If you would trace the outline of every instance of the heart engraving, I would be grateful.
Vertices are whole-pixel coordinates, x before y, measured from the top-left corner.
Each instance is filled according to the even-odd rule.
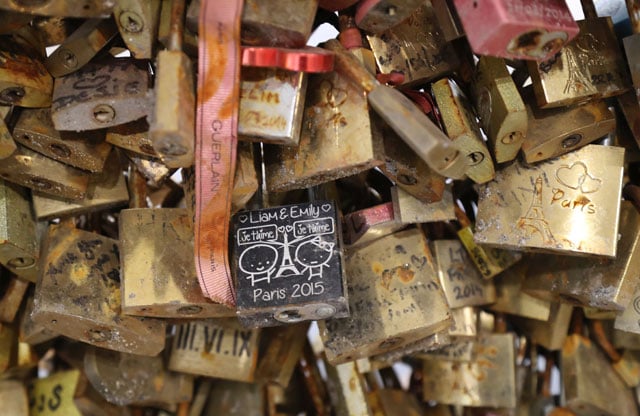
[[[602,184],[602,180],[594,177],[589,173],[586,165],[582,162],[576,162],[570,166],[563,166],[557,169],[556,174],[556,178],[560,183],[569,188],[580,191],[585,194],[597,192],[600,188]]]

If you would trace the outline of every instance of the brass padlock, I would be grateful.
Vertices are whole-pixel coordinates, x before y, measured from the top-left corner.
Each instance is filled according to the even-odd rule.
[[[304,322],[295,324],[264,329],[261,339],[261,343],[259,355],[259,359],[255,377],[256,381],[266,383],[275,383],[284,388],[289,385],[296,367],[302,355],[302,352],[306,342],[306,336],[309,326]]]
[[[37,263],[39,251],[35,222],[31,215],[31,208],[28,198],[24,189],[0,180],[0,264],[8,269],[13,273],[24,279],[35,282],[38,275],[38,268]]]
[[[170,0],[171,23],[168,50],[161,50],[157,55],[157,72],[154,89],[154,100],[153,107],[150,113],[150,127],[149,134],[154,148],[169,168],[188,167],[194,164],[195,134],[195,95],[191,59],[182,51],[183,35],[183,24],[185,0]]]
[[[232,267],[235,271],[238,316],[243,324],[254,327],[271,326],[299,321],[347,317],[349,312],[340,237],[341,230],[335,203],[330,201],[316,201],[309,203],[267,208],[239,213],[232,219]]]
[[[0,36],[0,105],[14,105],[22,107],[47,107],[51,105],[53,85],[53,79],[38,56],[33,52],[17,44],[10,36]]]
[[[489,148],[498,164],[513,160],[517,155],[524,139],[528,134],[528,126],[527,115],[524,103],[508,71],[504,59],[488,56],[481,56],[477,64],[474,82],[471,87],[473,100],[483,129],[489,138]]]
[[[33,345],[34,345],[46,342],[58,336],[55,332],[51,331],[44,326],[37,323],[30,317],[34,307],[34,297],[31,293],[27,298],[20,322],[19,333],[19,341]]]
[[[269,192],[279,192],[308,187],[358,173],[382,164],[381,145],[381,135],[370,120],[366,98],[363,92],[345,78],[334,72],[320,74],[309,80],[300,140],[298,147],[289,147],[270,145],[264,147],[267,188]]]
[[[472,112],[470,105],[458,87],[447,79],[442,79],[432,84],[431,89],[439,109],[446,132],[450,139],[460,147],[467,160],[467,176],[477,183],[485,183],[493,179],[495,175],[494,165],[490,154],[483,140],[475,117]]]
[[[420,355],[421,357],[433,360],[434,359],[439,359],[444,361],[466,363],[472,362],[475,357],[475,353],[474,349],[475,344],[475,340],[466,340],[464,341],[456,341],[452,343],[430,351]]]
[[[0,0],[0,9],[19,11],[19,12],[47,16],[64,16],[86,18],[97,17],[106,18],[110,15],[115,3],[115,0],[83,0],[71,3],[64,0],[54,0],[33,2],[22,0]]]
[[[389,6],[402,11],[406,18],[393,27],[372,31],[362,26],[362,20],[358,25],[366,30],[376,34],[368,35],[367,39],[375,57],[379,71],[384,74],[395,72],[401,73],[404,77],[402,84],[410,86],[419,86],[454,71],[458,64],[457,58],[451,46],[445,39],[440,29],[432,6],[424,1],[415,0],[400,2],[396,0],[394,5]],[[377,1],[379,7],[390,2],[387,0]],[[371,0],[362,3],[362,6],[376,2]],[[360,19],[356,13],[356,23]],[[399,14],[392,17],[400,17]]]
[[[336,412],[341,415],[374,416],[374,415],[366,399],[367,398],[366,383],[364,376],[358,372],[355,362],[347,362],[340,364],[327,366],[327,380],[329,394],[332,405]]]
[[[505,271],[493,279],[496,291],[496,302],[489,306],[490,310],[542,321],[546,321],[549,319],[551,308],[550,302],[533,296],[523,291],[522,286],[526,276],[526,271],[528,258],[525,258],[522,262]]]
[[[543,321],[535,319],[531,319],[516,317],[512,318],[513,324],[517,327],[535,343],[549,350],[555,351],[561,349],[566,339],[571,319],[573,308],[572,306],[564,303],[552,303],[549,316],[548,321]]]
[[[120,314],[121,303],[119,251],[117,241],[92,233],[76,229],[67,224],[63,223],[59,225],[50,225],[42,244],[41,266],[43,271],[36,284],[35,305],[32,316],[35,321],[58,333],[83,342],[114,350],[145,355],[157,355],[165,346],[165,323],[158,320],[132,317]]]
[[[580,414],[619,415],[638,415],[637,405],[631,392],[617,374],[603,355],[590,340],[577,334],[568,336],[562,348],[562,358],[563,392],[566,407]]]
[[[166,371],[162,356],[149,357],[95,348],[89,348],[84,355],[84,371],[90,383],[108,402],[121,406],[133,404],[141,406],[156,406],[171,405],[181,402],[191,401],[193,394],[194,381],[192,376]]]
[[[27,290],[29,286],[29,282],[10,276],[2,276],[2,270],[0,270],[0,322],[13,323]]]
[[[462,405],[472,407],[507,407],[512,408],[516,406],[515,358],[514,334],[489,334],[479,337],[474,344],[474,357],[471,362],[463,364],[453,361],[446,361],[439,358],[423,358],[423,400],[434,400],[440,403]]]
[[[78,131],[99,129],[126,123],[146,116],[148,112],[149,101],[147,96],[149,75],[147,68],[137,61],[127,58],[111,59],[103,63],[90,63],[77,71],[59,78],[55,80],[51,110],[51,116],[56,130],[71,130]]]
[[[494,302],[496,297],[495,288],[492,281],[483,279],[471,261],[465,249],[459,240],[435,240],[430,243],[436,260],[439,280],[445,294],[449,307],[453,309],[468,306],[486,305]]]
[[[193,256],[193,230],[185,208],[141,208],[121,210],[119,217],[119,232],[121,255],[121,270],[120,275],[122,291],[121,312],[128,315],[175,318],[203,318],[235,315],[234,311],[204,297],[198,283]],[[170,251],[173,256],[166,256]]]
[[[622,331],[640,334],[640,285],[637,285],[632,295],[631,301],[628,304],[624,311],[615,318],[614,328]]]
[[[173,346],[168,366],[170,370],[180,372],[239,381],[250,382],[254,380],[258,351],[258,342],[259,330],[243,328],[237,320],[232,318],[211,320],[198,320],[178,326],[173,342]]]
[[[169,168],[159,159],[150,157],[142,156],[133,152],[125,151],[126,155],[138,172],[142,174],[148,182],[150,186],[159,187],[173,172],[173,170]]]
[[[586,101],[595,98],[605,98],[621,94],[630,88],[626,65],[613,30],[613,25],[610,17],[598,17],[592,0],[581,0],[586,19],[577,21],[580,31],[577,37],[568,43],[552,58],[543,62],[527,61],[538,106],[542,108],[558,107]]]
[[[346,254],[345,271],[348,277],[349,305],[351,315],[350,319],[333,319],[320,322],[320,333],[325,346],[328,362],[335,364],[394,350],[450,327],[451,318],[442,289],[438,283],[431,254],[421,231],[413,228],[386,236]],[[431,312],[426,316],[421,312],[426,306]]]
[[[240,97],[238,116],[238,128],[239,140],[258,141],[269,143],[295,146],[299,143],[307,84],[307,75],[303,72],[296,72],[273,68],[244,67],[241,74]]]
[[[404,357],[431,351],[436,350],[452,343],[452,339],[449,335],[449,330],[446,329],[440,332],[437,332],[424,338],[410,343],[402,347],[380,354],[375,355],[371,357],[371,368],[385,368],[392,367],[394,363],[401,361]]]
[[[15,380],[2,380],[0,383],[0,401],[3,405],[3,410],[7,415],[18,416],[29,416],[29,403],[26,386],[21,381]]]
[[[276,46],[288,48],[297,48],[305,45],[311,33],[318,5],[318,0],[289,0],[285,1],[271,0],[248,0],[243,8],[241,24],[242,31],[241,36],[242,43],[247,45]]]
[[[533,166],[517,162],[501,170],[495,180],[480,188],[475,234],[475,242],[491,246],[506,247],[517,249],[533,248],[570,254],[593,254],[612,257],[616,255],[618,230],[617,223],[617,214],[620,208],[622,168],[624,149],[605,146],[590,145],[551,160],[546,163]],[[600,237],[596,240],[592,239],[593,234]]]
[[[463,307],[457,308],[451,310],[451,314],[453,319],[453,325],[449,328],[448,333],[453,339],[455,341],[466,339],[471,339],[476,338],[478,331],[477,327],[478,315],[478,309],[470,306]]]
[[[0,160],[9,157],[17,148],[10,131],[6,123],[7,119],[8,119],[12,109],[12,107],[7,105],[0,105]]]
[[[533,163],[562,155],[582,147],[615,131],[616,125],[615,117],[602,100],[591,101],[579,106],[548,109],[537,109],[531,100],[527,100],[526,108],[529,126],[526,138],[522,144],[522,151],[528,164]],[[526,98],[532,98],[531,91],[527,89],[522,95]]]
[[[346,244],[352,247],[363,245],[389,234],[391,234],[405,227],[405,225],[396,220],[392,202],[389,202],[352,212],[344,216],[344,222],[345,226],[344,235],[344,240]]]
[[[69,37],[64,40],[60,46],[47,57],[44,63],[50,74],[57,78],[70,74],[82,68],[102,49],[118,34],[118,29],[115,23],[112,19],[88,19],[79,26]]]
[[[451,190],[451,186],[446,186],[442,195],[442,199],[436,202],[426,203],[410,194],[398,185],[391,188],[394,217],[399,222],[403,224],[411,224],[435,222],[446,221],[450,221],[455,219],[453,196]]]
[[[139,59],[151,59],[153,56],[159,22],[161,1],[157,0],[119,0],[114,7],[113,14],[121,36],[134,58]]]
[[[105,135],[103,130],[99,130],[79,133],[80,132],[59,131],[55,129],[51,117],[51,112],[49,108],[42,109],[24,109],[20,114],[13,131],[13,136],[17,142],[37,152],[56,160],[80,169],[96,172],[101,172],[112,149],[111,145],[105,141]]]
[[[131,122],[116,126],[110,127],[106,132],[105,141],[113,145],[143,156],[156,158],[160,157],[152,146],[152,143],[149,137],[149,125],[146,119],[142,118]]]

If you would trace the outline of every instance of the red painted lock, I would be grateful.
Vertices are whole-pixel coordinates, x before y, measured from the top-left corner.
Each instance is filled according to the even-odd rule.
[[[579,29],[563,0],[453,0],[470,44],[474,52],[481,55],[488,55],[512,59],[545,60],[550,58],[579,33]]]

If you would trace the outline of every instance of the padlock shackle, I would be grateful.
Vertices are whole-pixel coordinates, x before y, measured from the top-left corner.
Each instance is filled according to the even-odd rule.
[[[585,18],[586,19],[595,19],[598,17],[596,9],[593,0],[580,0],[581,6],[583,10]]]

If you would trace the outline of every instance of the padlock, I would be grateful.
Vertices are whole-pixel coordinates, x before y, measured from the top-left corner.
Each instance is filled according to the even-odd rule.
[[[317,415],[330,415],[330,403],[327,390],[327,386],[320,372],[319,365],[319,360],[315,353],[310,341],[304,344],[301,358],[298,364],[298,370],[304,375],[304,384],[312,402]],[[321,352],[322,344],[318,338],[314,343],[317,347],[318,354]]]
[[[388,202],[353,212],[344,216],[345,232],[344,242],[348,245],[354,247],[368,244],[370,242],[389,234],[391,234],[405,227],[405,225],[397,221],[394,214],[393,206],[392,202]]]
[[[624,118],[631,134],[636,143],[640,143],[640,105],[636,91],[629,91],[616,97],[618,107]],[[618,123],[619,128],[622,123]]]
[[[594,320],[613,320],[618,316],[619,311],[601,309],[593,307],[583,306],[582,308],[584,315],[587,319]]]
[[[438,25],[446,42],[450,42],[464,37],[465,35],[462,25],[454,9],[454,5],[447,0],[431,0],[431,4],[434,10],[435,15],[437,19]]]
[[[17,147],[10,131],[6,123],[13,107],[5,105],[0,105],[0,160],[9,157],[17,148]]]
[[[520,263],[498,275],[493,280],[496,291],[496,302],[489,306],[490,310],[542,321],[546,321],[549,319],[551,308],[550,302],[533,296],[523,291],[522,286],[526,276],[527,262],[527,258]]]
[[[98,17],[105,18],[109,17],[116,1],[112,0],[84,0],[72,3],[62,0],[39,1],[35,2],[27,0],[0,0],[0,9],[12,10],[25,13],[48,16],[64,16],[84,18]]]
[[[67,38],[63,41],[61,45],[46,58],[44,63],[50,74],[56,78],[65,76],[81,69],[105,47],[118,33],[118,29],[115,23],[112,19],[88,19],[81,25]]]
[[[234,311],[204,297],[198,283],[193,256],[193,230],[185,208],[136,208],[119,211],[119,232],[121,255],[121,270],[120,275],[122,291],[121,312],[128,315],[173,318],[205,318],[235,315]],[[170,251],[173,256],[165,256]]]
[[[34,307],[34,298],[33,294],[29,294],[25,302],[25,306],[21,317],[19,329],[19,341],[33,345],[40,344],[49,341],[57,336],[56,332],[51,331],[44,326],[37,323],[30,317]]]
[[[262,334],[260,350],[259,355],[259,359],[255,377],[256,381],[266,383],[274,383],[284,388],[289,386],[292,376],[299,361],[305,344],[308,326],[305,322],[295,324],[264,329]]]
[[[395,0],[369,0],[360,3],[360,13],[366,7],[374,6],[372,12],[388,3],[395,3],[389,6],[403,12],[406,18],[393,27],[385,28],[381,31],[369,31],[376,34],[367,35],[367,39],[376,60],[379,71],[384,74],[398,72],[405,76],[401,85],[412,86],[420,86],[451,72],[458,66],[457,58],[450,44],[446,42],[438,24],[433,8],[425,0],[414,0],[403,2]],[[358,13],[355,20],[358,22]]]
[[[372,114],[372,118],[382,133],[382,147],[384,163],[378,167],[383,173],[399,187],[405,190],[415,197],[427,203],[441,200],[444,192],[445,178],[437,173],[423,160],[395,133],[391,127],[376,115]]]
[[[566,4],[559,0],[548,0],[533,2],[525,0],[510,1],[500,0],[481,2],[466,0],[453,0],[470,44],[476,54],[515,59],[542,60],[551,57],[578,34],[579,28],[574,21]]]
[[[573,308],[571,305],[563,303],[552,303],[549,316],[547,321],[517,317],[512,317],[512,323],[518,328],[535,343],[549,350],[556,351],[561,349],[566,339],[571,319]]]
[[[2,374],[15,365],[17,358],[18,332],[12,324],[0,323],[0,374]]]
[[[307,86],[307,75],[303,72],[296,72],[273,68],[243,67],[242,74],[238,122],[238,132],[240,140],[255,141],[293,146],[297,145],[299,141]]]
[[[36,53],[19,45],[10,36],[0,36],[0,105],[14,105],[22,107],[47,107],[51,105],[53,85],[53,79]]]
[[[356,6],[355,20],[358,27],[369,33],[378,34],[397,27],[413,17],[414,17],[418,23],[421,19],[416,16],[416,10],[424,6],[425,0],[419,0],[400,1],[396,0],[366,0],[358,3]]]
[[[138,119],[147,115],[149,102],[147,97],[149,74],[147,69],[137,61],[127,58],[111,59],[103,63],[89,63],[79,70],[68,75],[56,79],[54,87],[51,111],[51,116],[56,130],[71,130],[78,131],[99,129],[126,123]]]
[[[595,345],[588,339],[578,334],[568,336],[562,348],[562,355],[563,393],[565,406],[579,414],[620,415],[638,415],[637,405],[631,392]]]
[[[436,202],[426,203],[410,194],[398,185],[391,188],[391,194],[393,206],[394,218],[401,223],[406,224],[412,224],[455,220],[455,216],[453,198],[451,190],[451,186],[446,185],[441,200]]]
[[[248,326],[272,326],[284,323],[349,316],[349,307],[343,269],[343,257],[341,247],[341,229],[335,204],[329,201],[317,201],[309,203],[275,207],[237,213],[232,220],[232,268],[235,272],[237,301],[237,313],[242,323]]]
[[[640,88],[640,61],[637,59],[635,51],[640,45],[640,37],[637,32],[633,34],[624,38],[623,39],[623,46],[626,54],[627,62],[631,75],[631,79],[633,87],[637,91],[638,88]]]
[[[392,367],[394,363],[401,361],[404,357],[436,350],[452,343],[452,339],[449,335],[449,330],[446,329],[442,331],[428,336],[420,340],[412,342],[400,348],[396,349],[380,354],[375,355],[371,357],[371,368],[387,368]]]
[[[3,412],[8,415],[17,416],[29,416],[29,403],[26,386],[21,381],[15,380],[2,380],[0,383],[0,401],[3,405]]]
[[[227,380],[216,380],[210,392],[208,400],[203,414],[208,415],[223,415],[234,416],[257,415],[264,415],[266,404],[265,391],[264,386],[257,383],[250,383]]]
[[[482,127],[488,138],[489,148],[498,164],[514,160],[522,145],[524,139],[528,134],[528,125],[527,114],[524,103],[510,75],[503,59],[487,56],[481,56],[477,64],[474,76],[474,82],[471,86],[472,98]]]
[[[114,7],[113,14],[121,36],[127,47],[131,52],[133,57],[137,59],[151,59],[153,55],[158,27],[161,1],[159,0],[144,1],[140,0],[119,0]]]
[[[622,168],[624,149],[606,146],[588,145],[588,146],[538,165],[532,166],[517,162],[500,171],[495,180],[482,187],[479,192],[478,211],[474,238],[477,243],[517,249],[533,248],[569,254],[592,254],[613,257],[616,253],[618,231],[617,220],[620,207]],[[593,240],[592,235],[599,235],[598,239]]]
[[[256,170],[256,165],[254,161],[254,147],[249,143],[238,143],[236,154],[236,168],[233,183],[231,207],[231,213],[235,213],[244,208],[257,192],[260,185],[258,179],[258,174]],[[259,166],[262,167],[261,163]]]
[[[157,153],[161,156],[164,163],[171,168],[188,167],[194,164],[195,132],[195,95],[191,59],[182,51],[183,43],[183,25],[185,0],[170,0],[170,30],[168,50],[159,51],[156,58],[157,72],[153,94],[154,101],[149,120],[150,124],[149,136]]]
[[[375,415],[394,416],[420,416],[424,414],[422,406],[417,397],[399,388],[384,388],[369,392],[367,399]]]
[[[512,408],[516,406],[515,358],[514,336],[511,332],[504,334],[489,334],[479,337],[474,344],[474,357],[471,362],[463,364],[453,361],[446,361],[439,358],[423,358],[423,400],[434,400],[440,403],[462,405],[472,407],[507,407]]]
[[[622,313],[619,313],[615,320],[614,327],[618,330],[638,334],[640,334],[640,285],[637,285],[632,295],[631,300]]]
[[[326,349],[327,359],[332,365],[397,349],[449,327],[451,323],[451,318],[441,286],[437,283],[437,277],[430,251],[421,230],[413,228],[384,237],[346,254],[345,269],[348,277],[349,305],[351,315],[350,319],[333,319],[320,322],[320,333]],[[428,307],[430,312],[427,316],[420,311]]]
[[[31,215],[31,209],[28,198],[24,189],[4,181],[0,180],[0,264],[21,278],[35,282],[38,275],[38,268],[37,263],[39,251],[35,222]]]
[[[287,48],[297,48],[302,47],[306,44],[311,32],[319,1],[293,0],[282,1],[274,0],[248,0],[243,9],[241,24],[241,40],[244,45],[277,46]]]
[[[125,153],[133,165],[146,179],[151,186],[158,187],[174,172],[166,166],[160,159],[144,156],[131,152],[125,151]]]
[[[189,374],[193,374],[239,381],[250,382],[254,380],[258,351],[258,344],[259,330],[243,328],[235,318],[226,318],[213,320],[197,320],[177,326],[176,334],[173,341],[173,346],[168,366],[170,370]]]
[[[142,118],[131,122],[116,126],[110,127],[106,132],[105,141],[113,145],[127,150],[145,157],[159,158],[160,157],[153,147],[149,135],[149,125],[146,119]]]
[[[129,194],[118,152],[113,151],[106,160],[104,169],[98,174],[92,175],[88,184],[85,198],[81,201],[71,201],[51,195],[47,195],[34,190],[32,194],[32,203],[34,214],[39,221],[48,220],[78,215],[82,213],[94,212],[111,208],[126,206],[129,200]]]
[[[447,134],[451,140],[459,146],[466,158],[468,166],[466,172],[467,176],[477,183],[485,183],[493,179],[495,175],[494,165],[490,154],[482,138],[476,119],[468,102],[457,85],[446,79],[442,79],[432,84],[431,89],[438,107]]]
[[[361,416],[375,416],[366,399],[367,398],[366,383],[364,376],[358,372],[355,362],[346,362],[341,364],[327,366],[327,381],[329,394],[333,408],[337,413],[335,414]]]
[[[292,381],[286,388],[276,383],[266,383],[264,386],[267,405],[266,416],[282,416],[286,414],[305,414],[309,409],[309,403],[303,395],[303,386],[299,382],[302,375],[298,374],[297,379]]]
[[[21,305],[26,292],[29,286],[29,282],[10,276],[1,276],[2,272],[0,269],[0,276],[2,279],[0,283],[3,287],[0,287],[0,322],[12,323],[14,320]]]
[[[539,109],[528,99],[532,97],[530,90],[522,93],[527,99],[528,130],[527,135],[522,144],[522,151],[528,163],[535,163],[546,159],[553,158],[580,148],[613,132],[616,127],[616,119],[603,100],[591,101],[579,106],[547,109]]]
[[[611,361],[612,367],[628,387],[632,388],[636,386],[640,383],[640,352],[629,350],[625,350],[623,354],[617,351],[615,347],[610,341],[607,329],[601,320],[591,320],[589,331],[592,336],[599,345],[601,349],[608,357]]]
[[[73,228],[68,224],[62,223],[58,225],[50,225],[42,243],[41,267],[43,271],[36,284],[35,305],[32,317],[35,321],[58,333],[77,340],[104,348],[144,355],[157,355],[165,346],[165,323],[158,320],[132,317],[120,314],[121,303],[119,251],[117,241],[92,233]]]
[[[465,249],[459,240],[435,240],[430,243],[436,260],[439,280],[444,292],[449,307],[453,309],[468,306],[486,305],[494,302],[496,297],[495,288],[492,281],[483,279],[471,261]]]
[[[475,345],[475,340],[459,340],[427,352],[418,356],[420,357],[430,359],[439,359],[444,361],[464,363],[471,363],[475,357],[474,347]]]
[[[89,382],[108,402],[121,406],[133,404],[137,405],[158,406],[169,405],[192,400],[194,383],[193,377],[185,374],[174,373],[166,370],[162,356],[149,357],[95,348],[89,348],[84,355],[84,371]]]
[[[457,308],[450,310],[454,322],[448,330],[449,336],[455,341],[476,338],[478,332],[477,329],[478,313],[477,308],[469,306]]]
[[[101,172],[112,149],[111,145],[105,141],[105,135],[103,130],[99,130],[81,133],[65,131],[60,132],[55,129],[51,117],[51,112],[49,108],[42,109],[24,109],[20,114],[13,131],[13,136],[16,141],[24,146],[55,160],[59,161],[77,168],[94,172]]]
[[[366,98],[363,92],[346,79],[334,72],[317,75],[309,81],[300,139],[298,147],[289,147],[270,145],[264,146],[267,188],[269,192],[279,192],[308,187],[340,178],[350,176],[382,164],[381,145],[381,135],[370,120]]]
[[[23,13],[7,10],[0,10],[0,35],[5,35],[14,33],[21,28],[29,24],[33,20],[33,16],[29,14]]]
[[[41,39],[47,47],[61,44],[79,27],[83,20],[60,16],[51,16],[45,17],[43,16],[32,20],[32,25],[39,34]]]
[[[594,98],[606,98],[621,94],[631,87],[625,61],[614,33],[611,17],[597,17],[592,0],[580,0],[587,19],[576,22],[580,29],[580,34],[551,58],[542,62],[529,61],[528,66],[537,103],[540,108],[558,107],[590,100]]]
[[[461,228],[457,232],[458,238],[466,250],[470,258],[484,279],[492,278],[501,273],[522,259],[522,254],[516,251],[500,249],[493,247],[485,247],[479,244],[474,241],[474,235],[473,226],[464,212],[459,207],[455,206],[454,211]]]
[[[620,348],[629,349],[634,351],[640,349],[639,346],[640,336],[635,332],[628,332],[624,330],[613,329],[613,343],[616,348]],[[615,328],[615,322],[614,325]]]

